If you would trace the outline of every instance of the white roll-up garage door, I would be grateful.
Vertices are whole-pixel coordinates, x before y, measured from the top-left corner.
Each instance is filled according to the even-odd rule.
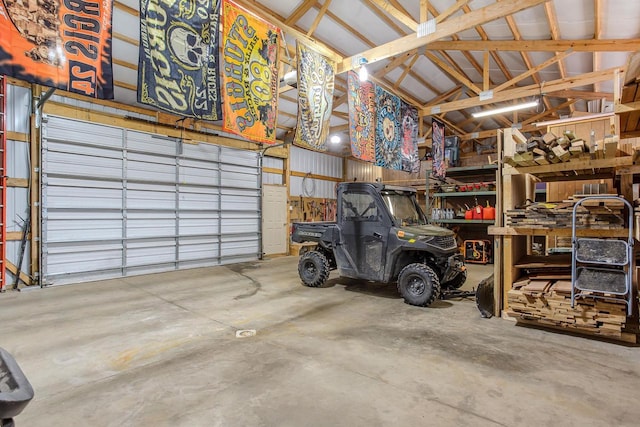
[[[207,144],[183,144],[174,139],[125,129],[50,116],[44,120],[42,131],[42,249],[41,264],[42,283],[48,285],[80,282],[179,269],[253,260],[258,259],[259,207],[258,153]]]

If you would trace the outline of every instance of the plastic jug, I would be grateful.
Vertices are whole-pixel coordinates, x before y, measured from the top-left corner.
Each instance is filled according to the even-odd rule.
[[[495,207],[490,206],[488,200],[487,202],[487,206],[483,208],[482,217],[483,220],[495,220],[495,215],[496,215],[495,211]]]
[[[483,218],[483,213],[484,209],[483,206],[479,205],[474,206],[472,210],[473,214],[472,215],[472,219],[477,220],[482,220]]]

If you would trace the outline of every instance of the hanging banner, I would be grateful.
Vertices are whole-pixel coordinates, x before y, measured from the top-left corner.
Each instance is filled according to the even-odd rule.
[[[432,117],[432,176],[443,181],[446,175],[446,163],[444,157],[444,153],[445,149],[444,145],[445,141],[445,127],[444,123]]]
[[[224,96],[223,111],[223,129],[242,136],[253,141],[274,144],[276,135],[278,84],[278,69],[279,29],[257,17],[228,0],[223,0],[223,29],[222,84]]]
[[[354,157],[361,160],[371,162],[375,162],[375,106],[375,91],[374,84],[369,81],[365,81],[361,82],[357,73],[349,70],[347,79],[348,89],[349,131],[351,146],[351,152]]]
[[[416,173],[420,172],[420,162],[418,152],[418,143],[419,121],[418,111],[416,107],[402,101],[401,104],[401,128],[402,132],[401,141],[401,158],[402,170],[407,172]]]
[[[376,95],[376,145],[375,149],[376,165],[389,169],[402,170],[401,147],[401,129],[400,125],[401,101],[399,97],[390,93],[381,87],[376,85],[375,89]]]
[[[112,0],[87,1],[33,0],[3,0],[0,5],[0,74],[14,77],[29,82],[101,99],[113,99],[113,77],[111,61]]]
[[[219,43],[219,18],[220,0],[199,0],[186,5],[181,2],[165,2],[157,0],[140,0],[140,36],[137,98],[139,102],[182,116],[214,121],[222,119],[221,110],[218,55]]]
[[[329,128],[333,102],[335,67],[332,61],[298,41],[297,45],[298,105],[298,115],[296,132],[293,143],[302,147],[320,151],[327,151],[326,141],[329,133]]]

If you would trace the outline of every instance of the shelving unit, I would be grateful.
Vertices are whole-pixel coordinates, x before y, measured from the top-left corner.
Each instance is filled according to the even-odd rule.
[[[459,241],[472,240],[488,240],[487,227],[495,224],[495,220],[471,219],[464,219],[465,206],[474,207],[476,202],[484,207],[488,201],[491,207],[495,206],[497,192],[492,190],[454,191],[449,192],[437,191],[437,184],[432,180],[426,179],[429,184],[429,199],[433,200],[432,206],[426,206],[430,217],[433,218],[432,209],[453,209],[457,217],[444,219],[444,218],[432,219],[435,224],[456,228],[459,236]],[[495,183],[498,168],[496,164],[486,164],[488,165],[453,167],[448,168],[446,172],[446,180],[442,185],[449,185],[453,184],[462,186],[474,183]]]
[[[535,236],[572,238],[572,225],[520,227],[505,226],[505,213],[524,203],[527,199],[535,201],[536,183],[543,182],[592,180],[595,176],[619,182],[619,192],[627,201],[632,200],[631,187],[637,168],[634,164],[634,156],[628,155],[610,159],[572,160],[568,162],[538,166],[514,167],[504,163],[498,172],[497,218],[495,226],[488,226],[488,232],[495,237],[494,245],[495,315],[516,317],[517,322],[530,323],[551,328],[559,328],[583,334],[599,336],[636,343],[638,328],[637,282],[634,276],[631,316],[627,314],[624,300],[592,303],[580,301],[573,308],[571,304],[571,274],[568,278],[550,279],[548,287],[528,293],[514,288],[520,286],[528,264],[522,261],[532,258],[532,241]],[[594,228],[577,228],[574,236],[606,239],[628,237],[629,228],[600,229]],[[534,257],[544,265],[545,260],[561,259],[556,255]],[[510,299],[519,305],[516,312],[512,311],[509,303]],[[552,275],[542,277],[536,284],[542,283]],[[630,265],[629,269],[635,277],[635,265]],[[531,313],[524,312],[523,307],[531,307]],[[504,139],[505,147],[514,142]]]

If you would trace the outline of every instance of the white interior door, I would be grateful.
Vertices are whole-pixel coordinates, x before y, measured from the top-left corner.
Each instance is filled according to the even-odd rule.
[[[263,251],[265,255],[276,254],[283,254],[287,252],[287,242],[288,238],[287,225],[287,188],[284,186],[270,185],[263,185],[263,199],[262,208],[263,218],[262,222],[263,230]]]

